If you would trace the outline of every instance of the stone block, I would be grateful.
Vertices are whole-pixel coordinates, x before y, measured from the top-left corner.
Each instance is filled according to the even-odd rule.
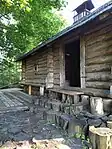
[[[79,113],[83,111],[83,105],[76,105],[75,108],[75,113]]]
[[[65,108],[64,106],[64,113],[66,114],[70,114],[70,106],[66,106]]]
[[[69,103],[64,103],[61,108],[61,111],[62,109],[63,113],[68,114],[70,114],[70,107],[73,106]]]
[[[55,121],[57,126],[60,126],[61,117],[62,113],[57,112],[55,116]]]
[[[51,101],[50,103],[49,101],[45,103],[45,108],[52,109],[52,106]]]
[[[39,105],[39,106],[44,107],[45,107],[45,103],[48,101],[44,99],[39,99],[39,103],[38,101]]]
[[[103,115],[104,114],[103,105],[103,99],[99,97],[91,97],[90,100],[91,113],[95,115]]]
[[[55,119],[56,112],[55,112],[52,110],[48,111],[46,113],[46,110],[43,114],[43,118],[49,122],[51,123],[55,123],[56,121],[56,117]]]
[[[39,105],[39,99],[36,99],[35,104],[35,105]]]
[[[107,121],[107,128],[108,126],[111,130],[112,128],[112,121]]]
[[[51,102],[53,111],[58,111],[56,112],[60,111],[61,107],[61,102],[55,101],[53,101]]]
[[[72,104],[70,107],[70,114],[73,115],[79,114],[79,113],[83,111],[83,106],[80,102],[80,104]]]
[[[108,120],[111,121],[112,121],[112,115],[109,115]]]
[[[63,114],[62,116],[61,114],[60,121],[60,125],[65,131],[67,129],[68,125],[72,118],[72,116],[67,114]]]
[[[39,99],[39,106],[42,106],[42,99]]]
[[[84,106],[83,105],[83,109],[88,111],[89,113],[90,109],[90,101],[89,96],[85,95],[81,95],[81,102]]]
[[[81,95],[81,102],[85,104],[89,104],[89,96],[85,95]]]
[[[83,129],[86,124],[86,121],[84,120],[79,120],[75,118],[71,119],[71,121],[69,123],[68,128],[68,132],[69,136],[73,136],[78,133],[79,134],[84,134],[84,133]]]
[[[74,106],[70,106],[70,115],[75,115],[75,111]]]
[[[66,95],[67,97],[66,103],[73,104],[74,102],[73,96],[69,95]]]

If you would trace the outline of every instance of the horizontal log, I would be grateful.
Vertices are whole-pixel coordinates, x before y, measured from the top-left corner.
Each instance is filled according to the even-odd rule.
[[[98,72],[96,73],[86,73],[86,79],[87,83],[89,81],[108,81],[106,82],[111,81],[112,81],[112,76],[110,72]]]
[[[93,41],[97,39],[98,39],[98,37],[102,37],[102,36],[110,34],[111,35],[110,33],[112,32],[111,25],[109,25],[105,27],[104,28],[97,31],[93,33],[91,33],[87,35],[86,36],[85,41],[88,42],[89,45],[89,41]],[[99,39],[99,40],[100,40],[101,39]]]
[[[108,20],[104,21],[104,23],[100,23],[98,22],[95,24],[92,23],[93,27],[91,25],[90,28],[86,31],[85,35],[86,35],[86,37],[88,37],[87,39],[89,39],[89,36],[88,35],[92,35],[93,36],[93,33],[95,35],[96,33],[99,33],[99,35],[102,34],[102,31],[103,31],[103,33],[107,31],[107,28],[109,29],[110,28],[111,29],[111,25],[112,25],[112,19],[109,18]],[[103,31],[104,30],[104,31]]]
[[[110,65],[108,64],[93,64],[95,65],[86,66],[86,73],[93,72],[107,72],[105,71],[110,72],[111,70],[111,63]]]
[[[58,69],[53,71],[54,73],[54,77],[55,75],[55,74],[60,73],[60,70]]]
[[[60,86],[60,84],[53,84],[54,88],[59,88]]]
[[[99,64],[108,63],[112,63],[112,55],[108,55],[110,56],[99,56],[91,59],[87,59],[86,62],[87,67],[88,66],[94,64]]]
[[[54,77],[54,83],[55,83],[58,84],[56,83],[60,84],[60,78],[55,79]]]
[[[54,79],[59,79],[60,78],[60,74],[58,73],[56,74],[54,74]]]
[[[45,80],[46,79],[34,79],[30,80],[26,79],[26,82],[31,82],[35,84],[38,83],[46,83]]]
[[[110,84],[111,86],[112,82],[102,82],[98,81],[94,81],[92,82],[86,82],[86,87],[89,88],[102,89],[110,89]]]
[[[93,58],[97,56],[101,56],[102,55],[102,56],[108,56],[108,55],[112,55],[112,42],[111,45],[108,45],[108,43],[107,44],[105,44],[105,47],[99,48],[99,47],[96,48],[96,47],[94,47],[94,51],[92,49],[90,51],[86,53],[86,59]],[[103,45],[103,44],[102,44]],[[97,50],[96,49],[97,49]],[[96,50],[96,51],[95,51]]]

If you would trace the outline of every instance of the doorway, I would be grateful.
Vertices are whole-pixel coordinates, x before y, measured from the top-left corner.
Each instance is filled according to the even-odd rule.
[[[77,40],[70,43],[66,44],[65,45],[65,83],[66,81],[68,85],[74,87],[79,87],[81,86],[80,79],[80,40]]]

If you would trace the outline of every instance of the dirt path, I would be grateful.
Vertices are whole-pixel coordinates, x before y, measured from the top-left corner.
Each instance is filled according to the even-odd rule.
[[[57,128],[54,124],[50,124],[43,120],[43,116],[42,109],[38,109],[37,113],[36,114],[32,113],[29,111],[25,111],[11,112],[0,114],[0,148],[3,149],[31,149],[29,148],[36,149],[73,149],[80,149],[82,148],[81,144],[81,140],[77,139],[73,139],[74,142],[75,143],[71,142],[72,139],[68,139],[65,132],[64,132],[59,128]]]

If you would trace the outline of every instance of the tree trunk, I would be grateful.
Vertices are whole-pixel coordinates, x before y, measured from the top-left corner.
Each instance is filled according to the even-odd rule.
[[[112,130],[108,128],[102,128],[104,127],[100,128],[96,128],[93,126],[91,126],[89,130],[90,141],[92,145],[92,149],[112,149]]]

